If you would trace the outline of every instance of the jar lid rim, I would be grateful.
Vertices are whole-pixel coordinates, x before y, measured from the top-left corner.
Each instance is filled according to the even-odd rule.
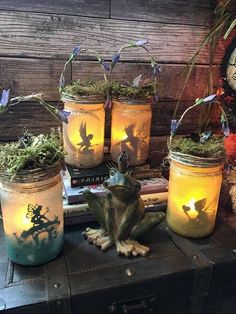
[[[5,172],[0,173],[0,180],[3,181],[24,183],[35,182],[43,181],[43,180],[47,179],[56,175],[60,172],[61,168],[61,162],[56,162],[54,165],[43,168],[45,169],[39,168],[28,170],[24,170],[20,171],[17,175],[13,176]]]
[[[217,157],[203,157],[186,154],[180,152],[170,151],[169,153],[169,157],[171,160],[179,162],[185,165],[193,166],[198,167],[204,168],[208,168],[216,166],[220,166],[223,164],[225,155],[224,157],[223,153],[221,156]]]
[[[77,102],[81,104],[81,103],[86,104],[96,104],[99,102],[104,103],[104,97],[100,95],[83,95],[85,96],[74,95],[62,92],[61,95],[61,100],[64,102]]]

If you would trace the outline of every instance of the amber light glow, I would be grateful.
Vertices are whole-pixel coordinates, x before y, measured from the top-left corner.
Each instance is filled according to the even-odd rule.
[[[151,107],[149,103],[125,103],[114,101],[113,104],[112,115],[111,138],[111,152],[112,158],[116,163],[120,151],[126,151],[129,156],[131,165],[138,165],[143,163],[146,161],[148,154],[150,136],[151,118]]]
[[[218,166],[209,168],[201,168],[182,164],[173,160],[171,162],[170,173],[168,199],[167,216],[167,222],[171,229],[180,235],[192,238],[198,238],[206,236],[210,234],[214,228],[220,190],[222,179],[222,166]]]
[[[17,263],[24,265],[37,265],[48,261],[54,258],[58,254],[62,247],[63,243],[63,218],[62,189],[60,173],[52,178],[47,179],[37,182],[28,183],[16,182],[1,182],[0,191],[4,231],[5,231],[6,247],[10,259]]]
[[[104,138],[104,131],[105,115],[104,108],[102,103],[87,104],[83,104],[67,102],[64,107],[66,111],[70,111],[71,113],[68,117],[68,124],[63,124],[63,136],[65,149],[67,153],[65,160],[68,164],[77,165],[75,166],[87,168],[94,167],[100,164],[103,160]]]

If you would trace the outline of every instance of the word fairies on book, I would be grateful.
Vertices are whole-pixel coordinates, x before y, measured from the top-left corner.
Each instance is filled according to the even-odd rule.
[[[113,167],[117,167],[115,163],[111,161],[108,161],[104,162],[100,165],[96,167],[90,169],[90,168],[85,169],[74,166],[67,164],[66,167],[65,175],[67,176],[68,180],[70,183],[71,187],[75,187],[88,185],[101,183],[109,177],[109,169]]]

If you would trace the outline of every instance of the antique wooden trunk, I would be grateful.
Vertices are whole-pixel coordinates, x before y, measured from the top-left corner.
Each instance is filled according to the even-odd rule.
[[[81,235],[81,230],[86,226],[78,226],[70,227],[66,230],[64,251],[53,261],[45,265],[36,267],[22,267],[11,262],[7,259],[4,249],[3,232],[1,226],[0,245],[0,311],[17,314],[60,313],[70,314],[135,313],[215,313],[236,313],[236,217],[229,217],[219,218],[214,232],[211,237],[200,240],[191,241],[178,236],[169,230],[164,222],[145,238],[142,242],[150,245],[152,251],[148,257],[131,258],[118,257],[114,249],[110,249],[104,253],[86,242]]]

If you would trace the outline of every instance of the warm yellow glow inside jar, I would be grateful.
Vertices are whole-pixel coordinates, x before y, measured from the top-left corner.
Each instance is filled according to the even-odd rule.
[[[9,258],[15,262],[24,265],[37,265],[47,262],[55,257],[63,247],[63,228],[64,224],[63,219],[62,188],[60,173],[54,171],[53,176],[41,179],[34,173],[34,177],[31,182],[26,182],[9,181],[1,178],[0,188],[0,192],[3,220],[3,224],[5,233],[6,247]]]
[[[105,113],[103,103],[87,103],[65,102],[64,109],[72,113],[68,116],[68,124],[63,123],[63,132],[64,146],[67,153],[64,160],[69,164],[75,165],[79,167],[86,168],[94,167],[98,165],[103,161],[104,141],[104,135]]]
[[[215,222],[222,179],[222,165],[213,166],[204,168],[194,166],[186,165],[172,159],[170,167],[169,189],[168,196],[168,202],[166,219],[170,228],[177,233],[183,236],[193,238],[199,238],[209,235],[213,230]]]
[[[117,157],[121,151],[125,151],[128,153],[130,160],[130,165],[137,165],[145,163],[148,156],[151,122],[151,116],[152,116],[150,103],[139,103],[134,101],[130,102],[113,101],[112,117],[111,134],[111,154],[113,161],[117,162]]]

